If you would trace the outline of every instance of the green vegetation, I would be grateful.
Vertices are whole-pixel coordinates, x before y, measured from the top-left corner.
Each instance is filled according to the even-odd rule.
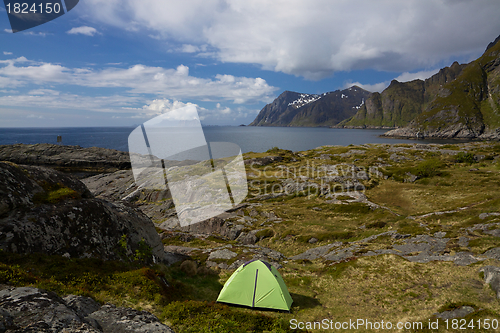
[[[92,297],[101,303],[111,302],[119,306],[125,306],[150,311],[174,327],[177,332],[204,332],[210,327],[218,332],[233,332],[262,331],[287,332],[287,323],[280,319],[265,313],[242,309],[234,309],[222,304],[214,304],[213,301],[222,287],[218,280],[217,274],[211,274],[201,269],[202,275],[190,275],[183,272],[178,265],[171,267],[156,265],[149,267],[143,267],[138,263],[131,263],[108,261],[104,262],[96,259],[68,259],[58,256],[49,256],[40,254],[26,255],[17,255],[0,251],[0,283],[21,286],[29,285],[54,291],[61,295],[72,294],[88,296]]]
[[[438,255],[452,255],[467,251],[478,257],[500,245],[495,229],[499,228],[500,216],[479,217],[481,213],[499,212],[500,202],[500,143],[475,142],[465,144],[417,146],[412,143],[401,145],[372,145],[343,147],[327,146],[297,154],[276,147],[265,153],[247,153],[245,159],[277,155],[284,156],[283,160],[260,167],[247,167],[249,183],[255,181],[242,211],[247,219],[242,232],[256,231],[257,246],[281,252],[286,258],[279,262],[284,266],[280,270],[294,301],[290,313],[251,310],[213,303],[232,272],[216,268],[207,268],[208,250],[227,245],[237,256],[229,260],[215,259],[211,263],[230,265],[237,260],[247,261],[253,258],[252,246],[246,246],[219,236],[183,238],[173,232],[163,234],[163,244],[194,248],[189,259],[171,266],[155,265],[144,260],[150,256],[150,249],[145,245],[133,253],[127,251],[127,239],[124,235],[116,247],[123,255],[124,262],[104,262],[93,259],[73,259],[35,254],[24,256],[0,252],[0,282],[17,286],[30,285],[56,291],[60,296],[68,293],[90,296],[99,301],[150,311],[178,332],[283,332],[289,330],[289,320],[310,321],[326,318],[342,321],[358,318],[391,321],[423,321],[436,320],[435,313],[454,309],[466,304],[475,309],[466,319],[500,319],[500,305],[495,294],[477,271],[487,265],[500,266],[499,260],[487,259],[471,265],[459,266],[450,261],[413,262],[394,254],[373,255],[374,251],[394,249],[416,236],[438,238],[437,232],[445,234],[446,244]],[[287,177],[283,168],[302,172],[309,183],[320,183],[326,176],[321,166],[337,167],[336,176],[352,183],[352,164],[358,168],[356,172],[366,171],[370,179],[358,179],[366,188],[362,196],[351,189],[328,194],[306,189],[299,195],[287,195],[265,200],[255,198],[253,193],[283,184]],[[338,261],[328,261],[322,257],[293,260],[293,256],[335,243],[333,248],[349,251],[348,256]],[[475,155],[487,156],[471,168]],[[229,222],[236,223],[242,217],[239,213]],[[415,181],[409,182],[407,173],[417,176]],[[274,220],[268,217],[272,211],[280,219]],[[365,152],[361,154],[346,154],[353,150]],[[442,323],[438,332],[446,332]],[[404,157],[395,161],[393,154]],[[420,253],[416,246],[413,255]],[[489,223],[487,228],[477,226]]]
[[[257,238],[261,239],[273,237],[274,235],[274,231],[271,229],[264,229],[262,230],[261,230],[255,234]]]
[[[36,204],[55,204],[61,201],[69,199],[80,199],[81,197],[77,192],[59,183],[55,184],[47,183],[49,182],[45,182],[41,185],[44,191],[36,193],[33,197],[33,202]]]
[[[422,178],[428,178],[436,176],[442,176],[443,174],[444,173],[440,170],[444,167],[444,163],[440,161],[442,160],[436,159],[432,159],[421,162],[414,168],[412,169],[412,173],[414,173],[417,177]]]
[[[424,94],[425,86],[424,81],[419,80],[403,83],[393,80],[388,88],[381,93],[373,93],[367,100],[355,116],[341,123],[341,125],[350,126],[383,126],[388,127],[405,126],[418,115],[422,112],[424,103]]]
[[[466,163],[471,164],[476,162],[473,154],[469,152],[467,153],[463,152],[459,152],[457,155],[456,162],[459,163]]]
[[[213,332],[229,333],[246,332],[260,332],[264,331],[281,332],[289,332],[289,323],[285,320],[276,320],[261,313],[248,310],[237,310],[224,305],[212,302],[190,301],[184,302],[174,302],[166,306],[162,315],[170,320],[170,322],[182,332],[205,332],[209,330]]]

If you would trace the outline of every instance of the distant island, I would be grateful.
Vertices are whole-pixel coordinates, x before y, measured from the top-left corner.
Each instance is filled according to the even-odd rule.
[[[500,140],[500,36],[487,46],[486,50],[482,56],[468,64],[453,63],[450,67],[443,68],[436,74],[425,80],[419,79],[407,82],[399,82],[395,80],[381,93],[371,93],[357,86],[320,94],[309,94],[287,91],[283,92],[271,103],[265,106],[249,126],[277,126],[390,129],[384,136],[404,138],[469,139],[479,139]]]

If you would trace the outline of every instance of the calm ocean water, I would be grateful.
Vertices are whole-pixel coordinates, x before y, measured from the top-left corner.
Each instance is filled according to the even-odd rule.
[[[352,144],[356,145],[370,143],[445,143],[458,141],[428,140],[412,140],[380,138],[379,135],[383,134],[385,130],[334,129],[326,128],[273,127],[250,127],[214,126],[204,128],[205,136],[207,141],[215,142],[219,141],[236,143],[240,146],[243,152],[262,152],[274,147],[296,151],[312,149],[324,145],[347,145]],[[28,144],[45,143],[56,143],[58,135],[62,136],[62,144],[67,145],[78,145],[82,147],[96,147],[109,148],[128,152],[128,136],[135,127],[92,127],[90,128],[0,128],[0,145],[20,143]]]

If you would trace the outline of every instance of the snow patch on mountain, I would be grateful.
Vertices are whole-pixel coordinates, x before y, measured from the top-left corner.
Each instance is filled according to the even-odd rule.
[[[300,97],[287,105],[290,106],[294,106],[295,108],[299,108],[307,104],[314,102],[318,100],[322,97],[322,95],[310,94],[300,94]],[[325,95],[324,93],[323,96]]]
[[[363,104],[364,106],[364,98],[362,98],[362,101],[360,105],[358,106],[356,106],[352,107],[359,110],[362,106]]]

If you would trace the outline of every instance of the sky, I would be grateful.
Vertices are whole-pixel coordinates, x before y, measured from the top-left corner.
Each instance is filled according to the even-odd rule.
[[[0,127],[51,127],[134,126],[165,112],[191,104],[196,104],[203,125],[237,125],[250,123],[264,106],[286,90],[315,94],[347,88],[355,84],[369,91],[382,91],[394,78],[401,82],[427,78],[454,62],[467,63],[481,56],[488,44],[500,34],[500,7],[497,1],[483,0],[185,0],[81,0],[73,10],[50,22],[22,32],[12,33],[5,7],[0,3]]]

